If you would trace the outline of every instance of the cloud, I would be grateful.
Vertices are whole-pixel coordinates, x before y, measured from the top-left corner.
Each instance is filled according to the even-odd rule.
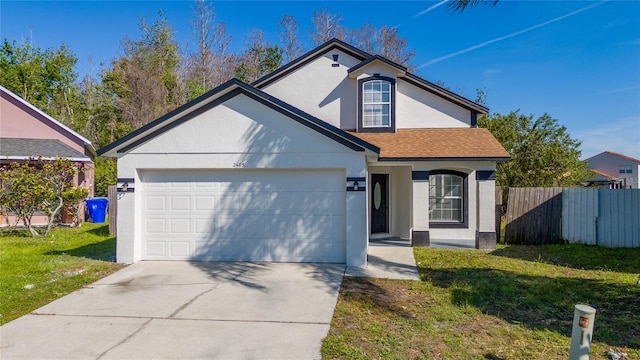
[[[572,136],[582,141],[581,149],[583,158],[587,158],[607,150],[616,152],[636,158],[640,158],[640,116],[632,116],[607,122],[603,125],[582,130],[577,132]]]
[[[421,11],[412,17],[412,19],[414,19],[423,15],[443,5],[449,1],[450,0],[443,0],[437,3],[438,4],[433,5],[426,9]]]
[[[498,74],[502,72],[502,69],[494,68],[488,68],[490,69],[485,69],[484,72],[485,75],[489,75]]]
[[[636,45],[640,45],[640,39],[635,39],[630,41],[618,43],[617,45],[621,46]]]
[[[640,89],[640,85],[635,85],[637,86],[633,86],[622,88],[612,89],[605,92],[606,93],[608,94],[626,92],[631,91],[638,90]]]
[[[599,2],[566,14],[544,22],[524,29],[507,35],[492,39],[459,51],[434,59],[426,62],[418,66],[417,69],[422,68],[442,61],[480,48],[482,48],[494,43],[514,37],[523,34],[569,17],[588,10],[602,4],[609,0],[604,0]],[[437,4],[433,6],[439,5]],[[424,11],[430,10],[428,9]]]

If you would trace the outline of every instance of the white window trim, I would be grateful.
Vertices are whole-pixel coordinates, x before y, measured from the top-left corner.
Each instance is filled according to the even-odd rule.
[[[361,95],[362,97],[362,128],[390,128],[392,125],[392,106],[393,98],[392,83],[389,81],[381,79],[373,79],[362,83]],[[387,88],[388,86],[389,101],[367,102],[365,98],[365,86],[368,84],[375,83],[377,82],[381,83],[381,88],[386,84]],[[388,107],[388,111],[387,116],[388,124],[385,125],[382,120],[380,124],[367,125],[365,120],[368,112],[365,109],[367,105],[378,105],[382,106],[387,105]]]

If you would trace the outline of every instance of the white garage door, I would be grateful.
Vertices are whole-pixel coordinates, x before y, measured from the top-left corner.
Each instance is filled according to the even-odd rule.
[[[243,171],[148,171],[142,173],[142,217],[143,259],[150,260],[272,261],[303,262],[345,262],[345,174],[340,171]]]

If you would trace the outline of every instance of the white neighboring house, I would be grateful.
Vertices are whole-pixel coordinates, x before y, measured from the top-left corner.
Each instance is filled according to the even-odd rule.
[[[402,66],[333,39],[249,85],[235,78],[98,151],[100,155],[118,158],[117,261],[127,263],[143,260],[178,260],[336,262],[358,267],[366,267],[368,240],[377,233],[411,239],[413,246],[426,246],[437,239],[475,243],[478,248],[495,248],[494,211],[496,162],[510,159],[509,155],[487,129],[477,128],[477,118],[487,114],[488,109],[412,74]]]
[[[638,189],[640,184],[640,160],[618,153],[609,151],[605,151],[588,159],[588,167],[596,176],[593,182],[612,188],[627,188]]]

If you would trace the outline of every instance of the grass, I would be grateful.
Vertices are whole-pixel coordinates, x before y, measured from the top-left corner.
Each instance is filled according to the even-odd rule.
[[[345,278],[329,333],[322,345],[323,359],[568,359],[574,305],[580,303],[589,304],[597,309],[590,359],[610,359],[605,353],[611,348],[627,353],[630,359],[640,359],[640,249],[610,249],[579,245],[553,245],[549,246],[506,246],[492,252],[415,248],[414,252],[422,281]]]
[[[95,281],[121,268],[121,264],[114,263],[116,242],[114,237],[109,235],[108,225],[85,223],[80,228],[57,228],[46,238],[32,238],[26,230],[0,230],[0,324],[4,324],[28,313],[58,298]]]

